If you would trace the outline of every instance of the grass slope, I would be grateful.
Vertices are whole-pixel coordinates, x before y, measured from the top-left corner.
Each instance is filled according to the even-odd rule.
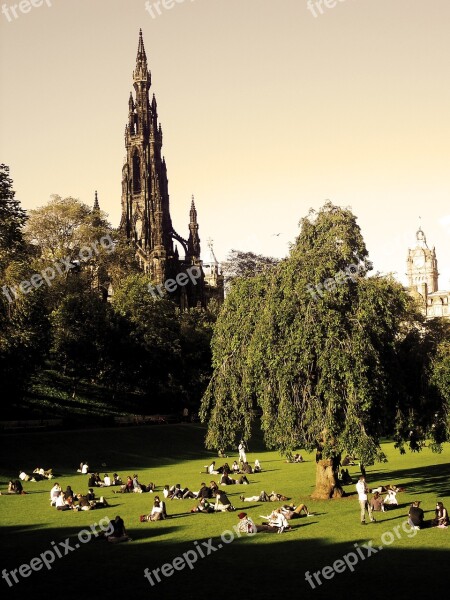
[[[3,578],[0,583],[3,598],[45,598],[57,592],[67,600],[82,598],[110,599],[133,595],[164,598],[269,598],[285,595],[307,598],[360,598],[361,593],[380,594],[391,591],[398,600],[421,594],[431,598],[436,581],[441,586],[450,579],[444,561],[449,558],[450,529],[427,529],[413,536],[402,529],[409,502],[420,498],[428,519],[432,517],[436,500],[441,498],[450,509],[450,446],[440,456],[429,452],[400,456],[389,442],[383,445],[390,462],[368,468],[368,485],[392,483],[405,485],[407,491],[399,496],[400,507],[378,516],[379,522],[362,527],[359,522],[359,508],[353,485],[348,487],[349,497],[334,501],[310,501],[309,496],[314,487],[315,469],[314,456],[303,453],[307,463],[286,465],[277,453],[264,451],[261,438],[250,444],[249,460],[260,459],[264,473],[250,476],[250,486],[229,486],[226,490],[235,506],[246,511],[257,522],[276,505],[264,503],[241,503],[239,494],[257,495],[261,490],[282,492],[297,502],[304,501],[316,516],[290,521],[295,530],[281,535],[261,534],[224,543],[219,536],[238,522],[237,513],[188,514],[194,500],[168,501],[169,520],[157,523],[140,523],[138,517],[151,509],[153,494],[114,495],[111,488],[104,492],[112,508],[79,513],[59,512],[49,506],[51,482],[25,483],[26,496],[0,496],[1,547],[5,551],[0,569],[14,570],[69,537],[74,546],[78,532],[105,517],[123,516],[133,542],[115,545],[93,539],[52,564],[52,568],[33,572],[10,589]],[[213,455],[203,449],[204,428],[196,423],[150,427],[64,432],[34,433],[2,436],[3,448],[0,458],[0,488],[5,489],[8,478],[17,476],[19,468],[29,471],[38,466],[53,467],[63,488],[70,484],[75,491],[87,491],[87,478],[74,472],[82,459],[101,472],[118,472],[123,477],[138,471],[141,482],[155,481],[160,492],[164,484],[180,483],[194,490],[208,477],[200,472]],[[144,568],[155,569],[188,551],[195,550],[210,538],[217,549],[188,568],[175,572],[152,587],[143,575]],[[357,552],[356,543],[365,557],[354,568],[335,575],[313,589],[305,580],[305,571],[317,572],[351,552]],[[371,542],[374,548],[385,547],[368,557],[361,545]],[[356,467],[349,467],[352,477],[359,474]]]

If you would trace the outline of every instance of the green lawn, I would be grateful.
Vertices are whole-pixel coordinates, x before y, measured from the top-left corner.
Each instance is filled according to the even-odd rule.
[[[45,568],[22,579],[10,589],[3,579],[0,589],[4,598],[46,598],[58,594],[66,599],[117,598],[127,596],[170,598],[268,598],[284,596],[307,598],[359,598],[362,594],[371,596],[389,594],[399,599],[421,594],[426,598],[432,597],[435,583],[450,581],[444,561],[450,548],[450,529],[427,529],[412,535],[402,529],[409,502],[419,498],[428,518],[432,517],[436,500],[441,498],[450,509],[450,445],[438,456],[427,449],[421,453],[400,456],[389,442],[382,446],[390,461],[366,469],[369,486],[392,483],[405,485],[407,491],[399,495],[400,507],[380,515],[376,524],[360,525],[358,504],[352,485],[346,488],[351,495],[341,500],[311,502],[309,496],[314,486],[315,468],[314,457],[303,452],[306,462],[302,464],[287,464],[274,452],[266,452],[259,437],[250,444],[249,460],[260,459],[264,473],[250,476],[250,486],[229,486],[226,490],[237,509],[244,509],[257,522],[275,505],[264,503],[241,503],[239,494],[253,495],[274,490],[306,503],[315,516],[292,521],[295,530],[281,535],[261,534],[224,543],[232,535],[219,536],[238,522],[237,512],[206,515],[188,513],[195,500],[168,501],[169,519],[158,523],[139,523],[139,515],[150,512],[153,494],[113,495],[111,487],[105,494],[112,508],[97,511],[61,513],[48,505],[51,482],[25,483],[26,496],[0,496],[2,569],[16,569],[69,537],[74,547],[79,532],[105,517],[123,516],[133,542],[115,545],[94,539],[55,561],[50,571]],[[87,491],[87,478],[75,472],[82,459],[102,472],[117,472],[123,477],[138,471],[141,482],[155,481],[160,492],[164,484],[180,483],[195,490],[208,477],[199,473],[213,455],[203,449],[204,428],[196,423],[116,429],[2,435],[3,451],[0,457],[0,489],[5,490],[9,477],[16,477],[20,468],[30,472],[36,466],[53,467],[63,488],[70,484],[75,491]],[[189,551],[190,555],[210,538],[217,549],[206,556],[208,545],[201,546],[206,557],[197,560],[192,569],[176,570],[152,588],[144,576],[144,568],[156,569]],[[365,559],[329,580],[320,575],[322,583],[313,589],[305,580],[305,572],[318,572],[351,552],[362,553]],[[368,557],[362,544],[385,547]],[[358,476],[357,467],[350,467],[350,475]]]

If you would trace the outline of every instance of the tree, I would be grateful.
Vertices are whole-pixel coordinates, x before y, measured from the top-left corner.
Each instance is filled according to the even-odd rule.
[[[317,212],[313,211],[301,221],[301,230],[288,258],[273,269],[252,278],[237,280],[232,287],[215,327],[212,343],[214,372],[202,403],[201,418],[209,421],[206,443],[211,449],[235,444],[238,435],[250,436],[255,406],[262,408],[261,424],[267,446],[278,449],[287,456],[298,446],[316,451],[316,498],[338,497],[343,493],[337,477],[341,454],[347,452],[357,455],[365,465],[383,457],[380,448],[380,437],[393,429],[393,422],[386,423],[383,415],[387,409],[392,414],[399,333],[411,310],[411,302],[403,288],[392,279],[380,276],[366,277],[371,265],[361,232],[351,211],[328,203]]]
[[[86,227],[92,224],[92,212],[90,208],[76,199],[70,197],[64,199],[54,194],[51,200],[45,205],[29,212],[29,218],[25,232],[27,240],[38,248],[43,258],[56,260],[67,257],[71,260],[77,259],[80,248],[90,242],[92,227]]]
[[[275,258],[262,255],[258,255],[252,252],[246,252],[234,249],[232,249],[228,255],[227,260],[222,263],[223,274],[228,281],[238,277],[250,277],[266,271],[280,262]]]
[[[180,326],[176,305],[170,300],[152,296],[148,289],[150,278],[144,274],[133,274],[125,277],[115,289],[111,303],[115,312],[128,326],[127,341],[130,353],[122,359],[123,363],[120,369],[125,376],[132,373],[134,384],[154,403],[151,408],[162,407],[165,402],[172,403],[173,397],[173,389],[178,387],[178,374],[181,366],[180,337]]]
[[[12,180],[9,176],[9,167],[2,163],[0,166],[0,266],[4,263],[5,259],[14,256],[23,245],[23,240],[22,229],[27,219],[25,211],[20,206],[20,202],[15,199],[15,192],[12,188],[13,184]]]

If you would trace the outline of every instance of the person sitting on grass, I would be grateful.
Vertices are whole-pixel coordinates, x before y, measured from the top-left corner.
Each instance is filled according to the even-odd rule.
[[[387,494],[385,498],[384,499],[384,505],[394,506],[398,506],[398,501],[396,497],[397,495],[397,491],[395,491],[392,487],[388,486],[387,489]]]
[[[424,517],[424,511],[420,507],[420,501],[416,501],[411,504],[408,515],[408,524],[412,527],[417,530],[425,528]]]
[[[240,472],[240,468],[238,462],[235,460],[233,463],[232,468],[232,472],[235,474],[239,474]]]
[[[259,530],[264,530],[263,526],[257,526],[250,517],[249,518],[246,512],[242,512],[238,514],[239,521],[238,526],[238,532],[249,534],[253,534],[258,532],[258,527],[263,528]]]
[[[214,508],[216,512],[224,512],[229,511],[234,509],[232,506],[230,501],[224,491],[220,490],[218,490],[216,496],[216,500]]]
[[[444,506],[442,502],[437,502],[435,512],[435,518],[431,521],[431,525],[434,527],[446,528],[449,523],[449,518],[447,510]]]
[[[257,459],[255,459],[255,464],[253,470],[254,473],[260,473],[262,470],[260,463],[261,462]]]
[[[62,490],[60,485],[56,482],[50,491],[50,502],[51,506],[55,506],[56,502],[57,492],[61,492]]]
[[[341,480],[343,485],[349,485],[353,483],[353,480],[350,475],[348,469],[341,469],[341,473],[340,478]]]
[[[133,492],[134,487],[133,482],[133,478],[132,480],[131,476],[127,476],[127,480],[126,483],[121,485],[119,490],[113,490],[113,493],[129,493]]]
[[[123,519],[119,516],[116,516],[114,521],[110,522],[113,529],[111,535],[107,537],[108,542],[119,543],[117,542],[129,541],[131,540],[126,531]]]
[[[382,496],[380,495],[378,491],[376,491],[373,495],[370,501],[370,504],[372,511],[380,511],[385,512],[384,504],[384,500]]]
[[[231,469],[228,463],[223,463],[225,464],[217,468],[218,475],[219,474],[229,474],[231,471]]]
[[[111,485],[113,486],[122,485],[122,481],[120,477],[119,477],[117,473],[114,473],[112,478]]]
[[[22,495],[26,494],[26,493],[23,488],[21,481],[18,479],[14,481],[14,493],[17,494],[22,494]]]
[[[79,511],[85,511],[93,509],[89,501],[86,496],[84,496],[80,493],[75,495],[75,497],[78,502],[79,503],[75,505],[75,509]]]
[[[155,491],[156,487],[156,486],[153,482],[149,482],[149,483],[147,486],[143,485],[141,486],[143,492],[152,493]]]
[[[268,519],[268,523],[261,524],[267,528],[260,530],[263,531],[278,533],[281,533],[287,530],[291,529],[287,520],[280,509],[275,509],[269,516],[265,516],[261,515],[261,518]]]
[[[248,474],[252,474],[253,472],[252,466],[247,463],[249,462],[244,462],[242,467],[241,472],[247,475]]]
[[[164,519],[163,508],[160,501],[155,498],[153,506],[148,518],[149,521],[156,521]]]
[[[211,497],[216,497],[217,493],[219,490],[217,483],[215,481],[211,481],[209,486],[211,490]]]
[[[215,461],[212,461],[210,465],[206,467],[206,470],[208,474],[219,474],[219,472],[216,468],[215,463]]]
[[[64,493],[65,498],[68,499],[69,497],[72,499],[73,499],[74,493],[70,485],[68,485],[65,492]]]
[[[205,483],[203,481],[199,490],[197,494],[197,498],[203,498],[208,499],[212,497],[212,492],[211,488],[207,487]]]
[[[162,509],[162,517],[163,519],[167,519],[168,517],[166,509],[166,505],[163,499],[162,501],[158,495],[157,494],[154,498],[154,501],[158,501],[159,502]]]
[[[72,510],[72,505],[70,501],[66,498],[65,497],[64,493],[62,491],[57,493],[56,498],[55,506],[57,510],[62,511]]]

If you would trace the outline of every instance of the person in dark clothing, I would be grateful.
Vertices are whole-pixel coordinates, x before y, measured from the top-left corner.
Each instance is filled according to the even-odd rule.
[[[435,517],[430,524],[434,527],[439,527],[443,528],[447,527],[449,523],[449,519],[447,510],[444,506],[442,502],[437,502],[435,512]]]
[[[108,536],[108,541],[112,541],[114,542],[121,541],[125,541],[130,539],[126,531],[123,519],[119,516],[116,516],[115,520],[111,522],[112,527],[113,531],[109,537]]]
[[[226,512],[224,511],[234,510],[234,507],[232,506],[230,501],[224,491],[220,490],[218,490],[216,496],[215,511]]]
[[[412,504],[409,510],[408,518],[408,522],[410,526],[416,529],[421,529],[425,527],[424,520],[424,511],[420,507],[420,501],[416,501],[412,503]]]
[[[70,497],[73,501],[74,493],[71,487],[71,486],[68,485],[65,492],[64,491],[64,495],[66,499]]]
[[[201,498],[210,499],[212,496],[212,492],[211,488],[208,488],[204,482],[203,482],[197,495],[197,498]]]

